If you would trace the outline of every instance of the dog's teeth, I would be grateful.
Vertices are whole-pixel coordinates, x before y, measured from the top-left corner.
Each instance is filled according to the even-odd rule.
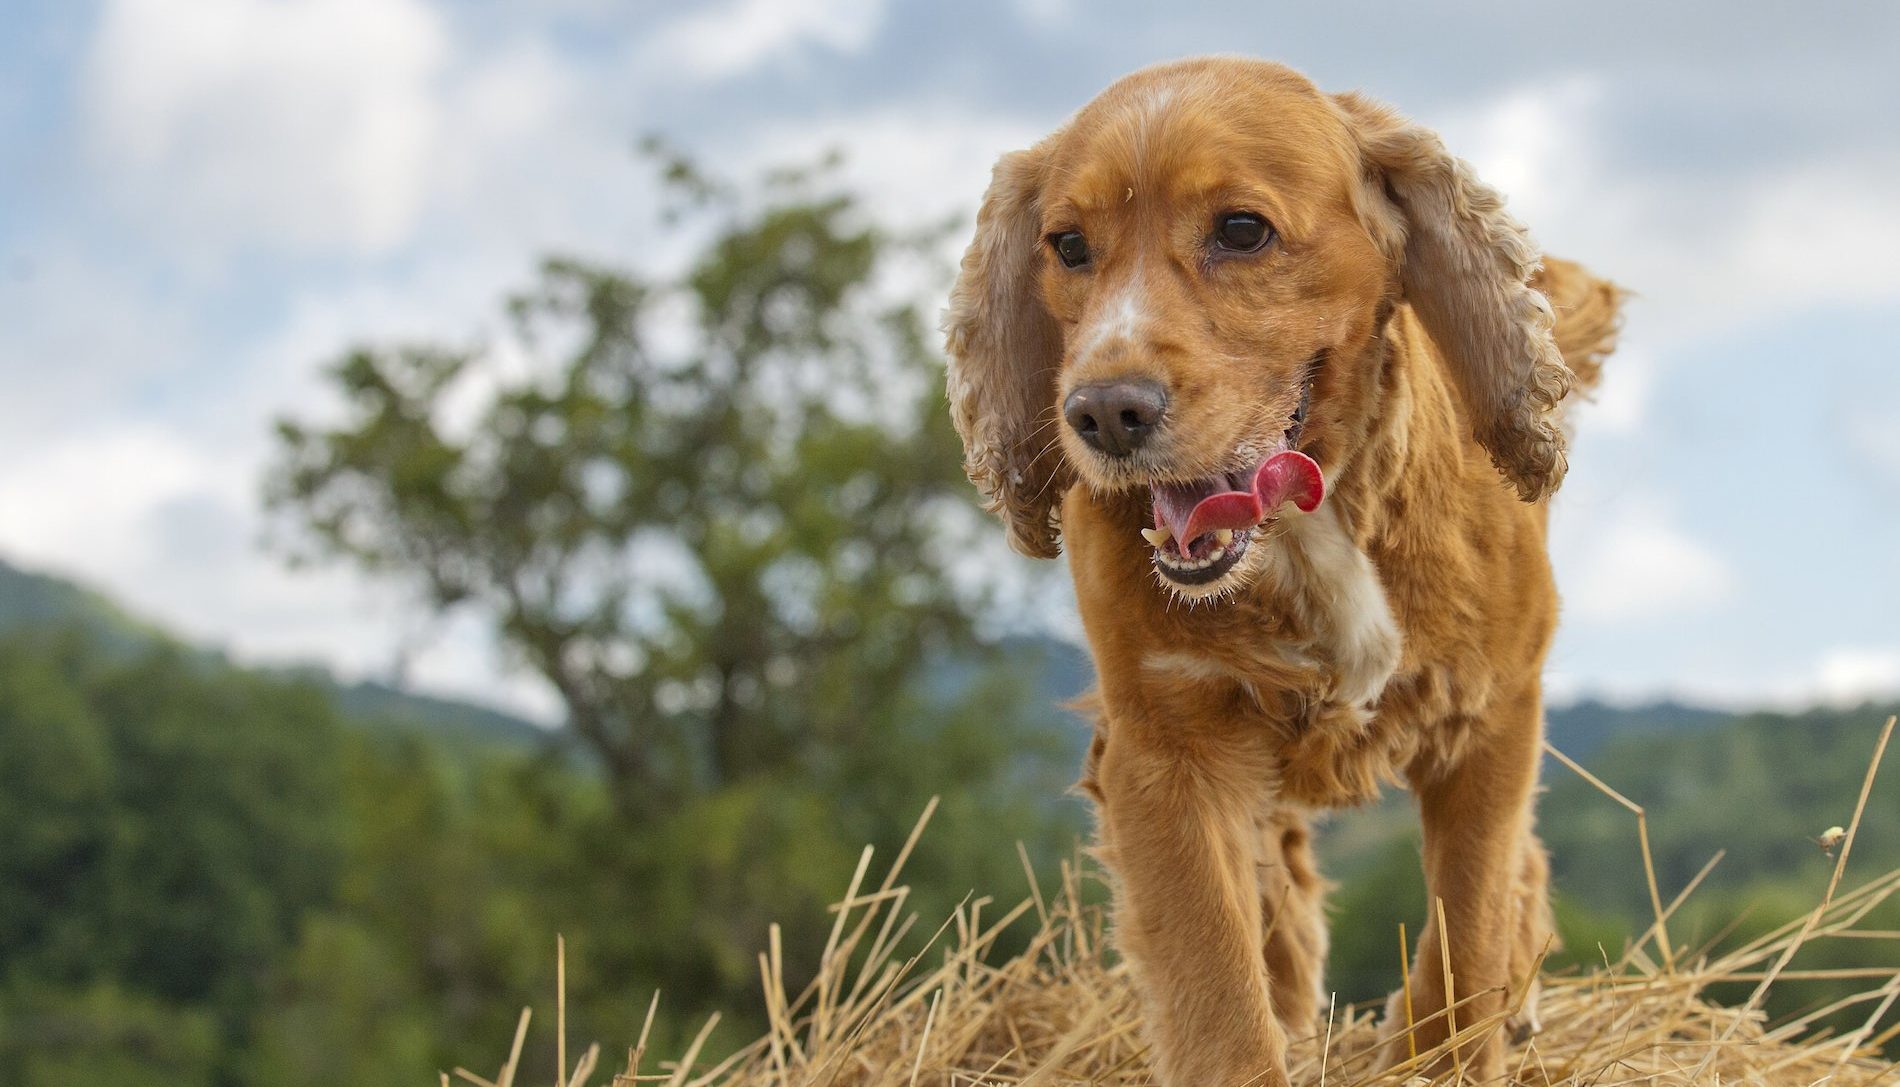
[[[1145,528],[1141,530],[1142,537],[1157,550],[1163,548],[1171,538],[1171,531],[1165,527],[1158,528]]]
[[[1234,537],[1234,530],[1224,529],[1220,529],[1215,531],[1214,535],[1217,546],[1223,549],[1230,545]]]

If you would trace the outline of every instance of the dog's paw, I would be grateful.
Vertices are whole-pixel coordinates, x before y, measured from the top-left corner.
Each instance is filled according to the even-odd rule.
[[[1518,1011],[1505,1021],[1505,1030],[1512,1043],[1516,1045],[1524,1044],[1543,1031],[1539,1010],[1539,1000],[1541,993],[1541,983],[1533,978],[1530,989]]]

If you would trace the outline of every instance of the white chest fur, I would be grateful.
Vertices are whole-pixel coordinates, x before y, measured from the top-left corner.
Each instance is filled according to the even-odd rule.
[[[1401,661],[1402,638],[1376,570],[1368,556],[1357,546],[1335,509],[1325,504],[1311,514],[1294,516],[1267,547],[1258,587],[1275,610],[1290,610],[1303,637],[1274,644],[1252,644],[1241,650],[1176,649],[1151,652],[1143,658],[1144,669],[1155,675],[1200,682],[1237,682],[1259,703],[1262,683],[1273,685],[1277,675],[1302,686],[1317,671],[1329,685],[1322,693],[1323,700],[1356,726],[1362,726]]]
[[[1333,505],[1323,504],[1311,514],[1293,517],[1269,557],[1264,574],[1276,596],[1298,610],[1302,625],[1314,633],[1304,652],[1327,665],[1334,679],[1329,701],[1356,709],[1370,709],[1400,663],[1401,636],[1371,558],[1356,544]]]

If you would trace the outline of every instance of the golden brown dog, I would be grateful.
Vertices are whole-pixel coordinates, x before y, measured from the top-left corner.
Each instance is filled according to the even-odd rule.
[[[1327,95],[1284,66],[1218,57],[1152,67],[1118,82],[1042,143],[999,162],[947,313],[950,397],[971,474],[1023,553],[1053,558],[1065,544],[1098,675],[1099,722],[1082,785],[1097,803],[1101,854],[1116,879],[1118,940],[1142,991],[1158,1079],[1169,1087],[1283,1084],[1286,1040],[1316,1031],[1327,937],[1306,822],[1310,811],[1365,801],[1385,780],[1405,782],[1419,799],[1429,891],[1444,909],[1459,1022],[1473,1024],[1523,998],[1518,1026],[1534,1030],[1534,996],[1521,988],[1551,936],[1544,853],[1531,828],[1541,729],[1540,672],[1558,608],[1546,555],[1546,503],[1567,468],[1558,402],[1591,381],[1616,332],[1618,290],[1569,263],[1544,259],[1491,191],[1431,133],[1357,94]],[[1437,923],[1422,934],[1410,986],[1421,1053],[1448,1036]],[[1469,1075],[1499,1075],[1503,1043],[1495,1032],[1460,1053]]]

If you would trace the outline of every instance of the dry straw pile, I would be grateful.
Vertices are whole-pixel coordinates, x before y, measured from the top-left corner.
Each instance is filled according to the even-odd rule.
[[[897,879],[930,811],[875,888],[866,884],[872,854],[866,849],[848,893],[839,904],[820,975],[796,994],[786,988],[776,936],[760,963],[771,1027],[769,1034],[712,1067],[697,1060],[717,1016],[677,1061],[655,1061],[646,1049],[647,1030],[611,1076],[592,1046],[571,1067],[566,1053],[564,999],[557,993],[558,1086],[662,1084],[672,1087],[942,1087],[1095,1085],[1125,1087],[1150,1083],[1139,1016],[1127,976],[1108,951],[1103,912],[1082,902],[1078,864],[1064,864],[1059,887],[993,917],[989,900],[968,901],[912,956],[899,955],[916,923]],[[1875,932],[1860,926],[1868,914],[1900,889],[1900,870],[1843,891],[1842,878],[1880,758],[1895,725],[1887,720],[1850,823],[1840,838],[1833,877],[1815,910],[1745,945],[1719,954],[1672,946],[1666,923],[1702,876],[1665,905],[1653,891],[1657,920],[1622,956],[1585,975],[1543,978],[1542,1033],[1509,1049],[1514,1082],[1597,1087],[1742,1084],[1859,1087],[1900,1083],[1900,1068],[1878,1057],[1900,1025],[1885,1025],[1900,996],[1900,977],[1890,969],[1806,971],[1789,965],[1811,941],[1846,938],[1900,940],[1900,932]],[[1345,1006],[1293,1044],[1289,1064],[1293,1083],[1326,1087],[1452,1083],[1465,1078],[1440,1047],[1392,1068],[1377,1068],[1377,1010]],[[1867,978],[1869,990],[1772,1024],[1759,1009],[1772,984],[1820,978]],[[547,1082],[517,1068],[530,1017],[524,1009],[509,1060],[494,1080],[457,1068],[455,1079],[481,1087]],[[988,961],[998,935],[1014,924],[1037,925],[1027,951],[1006,961]],[[1750,997],[1736,1008],[1708,1003],[1702,993],[1719,982],[1753,983]],[[1459,1041],[1504,1029],[1504,1013],[1469,1022],[1455,1017]],[[1821,1019],[1864,1007],[1857,1026],[1839,1035],[1816,1027]],[[1648,859],[1642,809],[1617,796],[1637,817]],[[1521,978],[1509,994],[1514,1002],[1526,989]]]

